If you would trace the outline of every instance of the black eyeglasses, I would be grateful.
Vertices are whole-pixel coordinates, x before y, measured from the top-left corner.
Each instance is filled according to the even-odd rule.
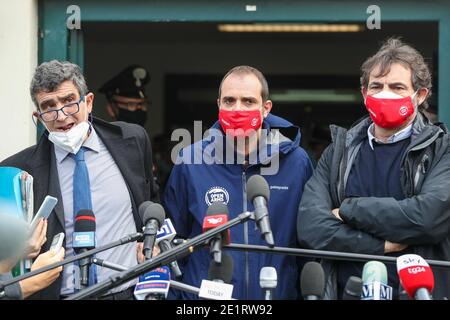
[[[45,122],[49,122],[54,121],[58,118],[58,112],[61,111],[64,115],[69,116],[73,115],[79,112],[79,104],[84,100],[85,96],[82,96],[79,101],[71,103],[65,105],[59,109],[46,111],[39,114],[40,118]]]

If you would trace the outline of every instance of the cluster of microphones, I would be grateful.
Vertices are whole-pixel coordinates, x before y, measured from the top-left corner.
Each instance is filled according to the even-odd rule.
[[[434,278],[433,273],[427,262],[421,256],[414,254],[405,254],[397,258],[397,271],[400,281],[399,300],[432,300],[431,293],[434,287]],[[361,278],[352,275],[348,280],[345,286],[342,298],[344,300],[393,300],[393,288],[388,285],[388,279],[387,268],[382,262],[376,261],[369,261],[364,265]],[[302,295],[305,300],[320,300],[324,297],[325,285],[325,276],[322,266],[316,262],[307,262],[301,273],[301,291]]]
[[[207,280],[203,280],[199,289],[170,279],[171,274],[178,279],[182,274],[176,260],[172,261],[169,265],[158,268],[140,277],[135,290],[135,298],[140,299],[158,300],[167,298],[170,287],[196,294],[201,298],[206,299],[228,300],[232,298],[233,285],[231,286],[233,270],[233,258],[221,249],[230,243],[230,229],[228,228],[213,236],[206,244],[209,249],[211,257]],[[164,209],[161,205],[150,202],[144,202],[138,209],[144,225],[144,254],[147,259],[151,259],[154,244],[158,244],[162,252],[172,249],[172,243],[177,233],[170,219],[165,219]],[[274,240],[270,225],[267,205],[270,192],[266,179],[258,175],[254,175],[247,181],[247,192],[248,198],[254,205],[254,218],[263,238],[269,247],[274,247]],[[229,221],[229,211],[227,205],[221,202],[214,202],[208,208],[202,224],[202,234],[225,224]],[[263,269],[261,271],[261,286],[267,292],[266,297],[273,297],[273,292],[276,287],[276,272],[274,268]]]

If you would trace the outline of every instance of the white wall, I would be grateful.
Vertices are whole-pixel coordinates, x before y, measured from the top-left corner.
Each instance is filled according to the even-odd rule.
[[[36,142],[36,129],[32,121],[31,115],[34,108],[29,93],[29,85],[32,75],[37,64],[38,50],[37,52],[38,17],[37,0],[10,0],[1,4],[0,17],[0,140],[0,161]]]

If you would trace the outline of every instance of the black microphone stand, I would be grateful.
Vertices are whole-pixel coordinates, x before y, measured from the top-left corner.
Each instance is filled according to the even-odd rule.
[[[225,249],[240,251],[252,251],[257,252],[277,254],[299,256],[328,259],[334,260],[357,261],[367,261],[376,260],[382,262],[397,264],[397,257],[374,255],[341,252],[318,250],[283,247],[276,247],[270,248],[265,246],[257,245],[233,244],[222,246]],[[450,261],[430,260],[425,259],[429,265],[437,268],[450,269]]]
[[[193,252],[195,248],[206,243],[207,241],[225,230],[248,220],[254,216],[252,212],[245,212],[240,214],[235,218],[222,225],[211,229],[206,232],[199,235],[172,249],[161,254],[154,258],[118,274],[112,276],[108,279],[102,282],[80,291],[77,293],[67,298],[66,300],[77,300],[89,298],[93,296],[97,296],[140,275],[156,268],[167,264],[177,259]]]
[[[200,289],[196,287],[179,282],[174,280],[170,280],[170,287],[175,289],[180,290],[197,295],[199,295],[200,291]],[[121,265],[106,261],[102,259],[97,258],[93,258],[92,263],[96,264],[96,265],[108,268],[117,271],[125,271],[129,270],[129,269]],[[237,300],[233,298],[232,298],[232,300]]]

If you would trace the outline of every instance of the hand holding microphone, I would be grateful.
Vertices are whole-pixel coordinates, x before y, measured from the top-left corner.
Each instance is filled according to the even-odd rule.
[[[151,259],[153,255],[153,250],[155,243],[157,233],[159,229],[162,225],[164,221],[165,216],[165,212],[163,208],[160,204],[151,202],[152,201],[146,201],[140,205],[139,210],[139,214],[142,220],[145,227],[144,231],[144,235],[143,252],[146,259],[147,260]]]

